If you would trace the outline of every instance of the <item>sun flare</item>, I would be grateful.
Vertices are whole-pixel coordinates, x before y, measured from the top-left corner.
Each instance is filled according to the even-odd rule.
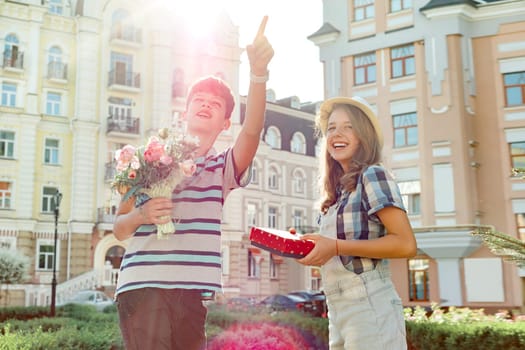
[[[203,39],[210,35],[214,25],[221,11],[226,11],[227,7],[236,5],[234,4],[240,0],[228,0],[224,1],[218,0],[194,0],[190,1],[186,0],[156,0],[160,11],[166,11],[169,16],[175,19],[183,21],[190,35],[198,39]]]

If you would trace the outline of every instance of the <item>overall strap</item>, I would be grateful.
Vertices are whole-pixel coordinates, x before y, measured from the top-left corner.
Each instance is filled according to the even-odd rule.
[[[347,192],[343,194],[343,198],[342,198],[337,210],[337,217],[336,221],[337,229],[337,239],[339,239],[346,240],[346,236],[344,228],[344,220],[343,215],[344,209],[348,201],[350,194],[351,193]],[[346,266],[351,260],[352,259],[348,256],[340,256],[341,262]]]

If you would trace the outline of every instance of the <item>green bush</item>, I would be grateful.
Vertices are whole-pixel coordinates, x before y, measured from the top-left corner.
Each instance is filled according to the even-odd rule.
[[[0,309],[0,335],[0,350],[120,350],[124,348],[118,324],[118,315],[115,308],[111,307],[103,312],[98,312],[94,307],[83,305],[67,305],[57,308],[57,317],[52,318],[48,317],[48,308],[18,308]],[[510,321],[500,315],[490,316],[484,315],[482,310],[459,309],[451,308],[444,310],[434,307],[431,313],[420,308],[406,310],[407,326],[407,339],[410,350],[479,350],[512,350],[525,349],[525,321]],[[283,344],[308,344],[306,348],[319,349],[328,349],[328,319],[318,318],[295,312],[282,312],[272,313],[256,311],[235,312],[222,307],[212,306],[209,310],[206,328],[210,345],[218,349],[226,343],[234,350],[237,343],[250,344],[260,349],[270,348],[281,340]]]

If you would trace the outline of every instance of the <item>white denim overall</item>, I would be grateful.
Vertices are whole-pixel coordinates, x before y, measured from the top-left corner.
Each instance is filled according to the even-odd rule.
[[[341,257],[335,256],[322,266],[321,271],[324,291],[327,300],[329,324],[329,346],[331,350],[341,349],[348,350],[407,350],[405,324],[402,303],[392,283],[387,260],[379,260],[375,267],[369,264],[365,271],[359,274],[349,270],[343,265]],[[337,223],[338,207],[333,205],[320,221],[320,233],[334,239],[337,237]]]

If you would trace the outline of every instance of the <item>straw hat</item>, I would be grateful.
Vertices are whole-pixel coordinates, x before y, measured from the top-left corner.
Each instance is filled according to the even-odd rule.
[[[339,104],[346,104],[354,106],[360,109],[367,116],[371,123],[376,133],[380,146],[381,148],[383,145],[383,136],[379,122],[378,118],[366,100],[358,96],[352,97],[337,97],[331,98],[325,101],[321,104],[319,112],[321,121],[325,128],[329,117],[333,110],[334,105]],[[323,130],[323,134],[324,132],[327,130]]]

